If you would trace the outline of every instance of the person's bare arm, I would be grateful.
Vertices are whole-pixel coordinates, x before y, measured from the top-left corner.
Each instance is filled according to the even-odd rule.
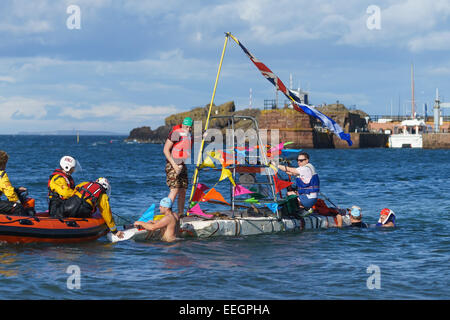
[[[160,229],[166,227],[169,223],[170,222],[168,217],[163,217],[163,218],[159,220],[156,222],[147,222],[137,221],[133,224],[136,226],[140,226],[147,230],[152,231]]]
[[[283,171],[290,175],[298,175],[298,173],[296,169],[297,168],[290,167],[286,165],[278,165],[278,168]]]
[[[341,215],[339,214],[336,215],[337,225],[335,225],[339,228],[341,228],[343,223],[343,220]]]
[[[180,173],[181,171],[181,167],[175,163],[175,162],[171,154],[171,150],[174,144],[170,139],[167,139],[164,146],[163,152],[166,158],[172,166],[177,173]]]

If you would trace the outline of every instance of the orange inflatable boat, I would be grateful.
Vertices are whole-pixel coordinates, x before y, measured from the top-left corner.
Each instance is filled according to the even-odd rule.
[[[0,242],[17,243],[31,243],[35,242],[58,243],[74,243],[95,240],[107,233],[108,229],[104,219],[100,216],[95,216],[91,218],[59,218],[49,217],[47,213],[37,213],[34,217],[26,216],[0,215]]]

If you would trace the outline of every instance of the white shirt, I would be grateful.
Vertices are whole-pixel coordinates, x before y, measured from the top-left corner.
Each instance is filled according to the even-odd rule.
[[[304,182],[302,183],[308,184],[312,178],[313,173],[311,169],[308,167],[304,166],[300,166],[296,168],[296,169],[298,177]],[[304,194],[310,199],[315,198],[319,197],[318,196],[317,192],[312,192],[314,193]]]

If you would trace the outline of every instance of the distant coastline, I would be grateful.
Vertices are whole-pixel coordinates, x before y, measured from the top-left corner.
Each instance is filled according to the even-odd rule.
[[[126,136],[129,134],[125,133],[121,133],[105,131],[97,131],[81,130],[77,131],[71,130],[55,130],[57,131],[53,131],[31,132],[26,132],[22,131],[17,133],[17,135],[46,135],[67,136],[74,136],[78,135],[83,136]]]

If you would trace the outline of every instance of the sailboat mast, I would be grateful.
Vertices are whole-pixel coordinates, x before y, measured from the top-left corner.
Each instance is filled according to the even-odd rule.
[[[411,80],[412,98],[412,109],[411,118],[414,119],[415,117],[415,107],[414,90],[414,73],[413,64],[411,64]]]

